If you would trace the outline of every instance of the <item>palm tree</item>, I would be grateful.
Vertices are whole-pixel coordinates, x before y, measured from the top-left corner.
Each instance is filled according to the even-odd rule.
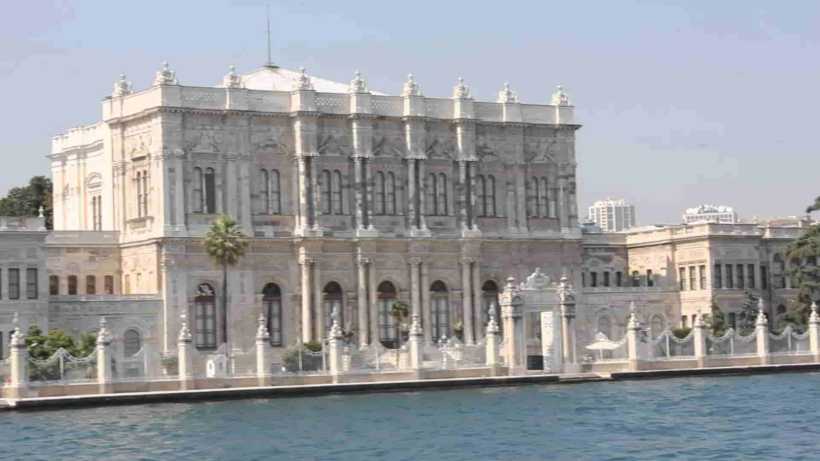
[[[227,293],[228,289],[227,272],[229,266],[235,266],[244,255],[248,245],[247,237],[243,233],[234,219],[226,215],[220,215],[212,224],[206,236],[204,244],[207,253],[216,265],[222,268],[221,318],[222,322],[222,337],[227,345]]]
[[[818,196],[813,204],[808,207],[807,206],[806,212],[810,214],[811,213],[815,211],[820,211],[820,196]]]

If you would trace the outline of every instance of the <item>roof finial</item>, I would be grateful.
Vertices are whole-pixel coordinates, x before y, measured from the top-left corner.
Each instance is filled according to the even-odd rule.
[[[241,88],[242,84],[241,82],[241,78],[236,72],[235,65],[230,65],[228,74],[223,77],[223,86],[226,88]]]
[[[310,78],[306,73],[306,69],[304,67],[300,67],[300,74],[294,85],[294,90],[301,91],[306,91],[314,89]]]
[[[361,73],[357,69],[354,74],[354,79],[350,81],[349,90],[350,93],[368,93],[367,85],[366,81],[361,77]]]
[[[412,96],[422,96],[421,88],[416,82],[412,73],[408,74],[407,81],[403,84],[402,95],[403,97]]]
[[[518,102],[516,94],[512,91],[508,82],[505,82],[503,88],[498,94],[498,98],[497,102],[502,103],[514,103]]]
[[[124,96],[130,94],[132,91],[132,87],[131,82],[127,81],[126,75],[123,72],[115,83],[112,95],[116,97]]]
[[[457,85],[453,88],[453,98],[458,99],[466,99],[470,98],[470,91],[469,87],[465,85],[462,77],[458,77],[458,81]]]
[[[556,88],[552,95],[551,100],[551,104],[557,106],[566,106],[570,105],[569,98],[565,91],[564,87],[559,84]]]
[[[274,65],[272,61],[271,52],[271,39],[270,16],[270,6],[269,2],[266,6],[266,13],[267,27],[266,31],[267,33],[266,38],[267,38],[266,42],[267,48],[267,59],[264,67],[272,68],[276,68],[279,66]]]

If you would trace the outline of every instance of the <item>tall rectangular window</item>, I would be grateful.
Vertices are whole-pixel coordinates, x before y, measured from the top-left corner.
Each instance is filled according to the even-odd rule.
[[[761,289],[768,289],[768,271],[767,266],[760,266],[761,285]]]
[[[114,277],[111,275],[105,275],[104,278],[104,286],[105,294],[109,295],[113,295],[114,293]]]
[[[603,274],[603,286],[605,287],[609,287],[610,285],[610,272],[608,271],[604,271]]]
[[[26,268],[26,289],[27,299],[38,299],[38,268]]]
[[[751,289],[756,289],[756,284],[755,275],[756,273],[754,264],[747,264],[747,272],[746,270],[747,278],[747,287]]]
[[[77,283],[78,285],[77,276],[75,275],[70,275],[67,280],[68,284],[68,295],[77,295]]]
[[[653,272],[651,269],[647,269],[646,272],[646,286],[649,287],[653,287],[654,285],[654,281]]]
[[[18,268],[9,268],[8,271],[8,279],[9,299],[15,299],[15,300],[20,298],[20,272]]]
[[[96,293],[96,277],[93,275],[87,275],[86,278],[86,294],[91,295],[95,295]]]
[[[621,271],[617,271],[616,274],[616,286],[620,287],[623,286],[623,274]]]
[[[706,266],[701,264],[698,268],[699,274],[699,289],[703,290],[706,289]]]
[[[728,320],[729,326],[733,329],[737,328],[736,327],[736,313],[732,312],[731,311],[728,315]]]
[[[597,276],[597,272],[592,272],[590,273],[591,287],[597,287],[597,281],[598,283]]]
[[[744,269],[744,265],[742,264],[738,264],[736,265],[737,277],[737,288],[742,289],[745,287]]]
[[[50,275],[49,278],[49,294],[53,296],[59,295],[59,276],[55,275]]]
[[[723,288],[722,271],[722,264],[714,264],[713,269],[713,289],[719,289]]]
[[[696,290],[697,288],[696,281],[696,277],[695,266],[689,266],[688,270],[689,272],[689,289],[692,290]]]
[[[726,274],[725,287],[728,289],[733,289],[734,287],[734,282],[733,265],[729,264],[725,265]]]
[[[684,267],[680,267],[679,270],[679,287],[680,291],[685,291],[686,289],[686,268]]]

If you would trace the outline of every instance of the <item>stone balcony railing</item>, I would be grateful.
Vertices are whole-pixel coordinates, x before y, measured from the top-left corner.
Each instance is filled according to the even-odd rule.
[[[297,92],[253,90],[238,88],[200,87],[172,85],[160,85],[122,97],[106,99],[103,103],[103,119],[108,120],[135,115],[147,110],[160,107],[171,107],[198,110],[230,110],[275,113],[288,113],[304,111],[344,115],[355,113],[379,116],[401,117],[410,115],[439,119],[465,118],[488,122],[510,122],[536,124],[575,124],[574,107],[515,103],[499,103],[475,101],[468,99],[388,96],[369,94],[324,93],[312,91]],[[60,140],[55,139],[54,149],[64,146],[66,141]]]
[[[0,232],[17,231],[24,231],[28,232],[35,231],[46,231],[45,224],[45,218],[39,217],[28,217],[6,216],[0,216]]]

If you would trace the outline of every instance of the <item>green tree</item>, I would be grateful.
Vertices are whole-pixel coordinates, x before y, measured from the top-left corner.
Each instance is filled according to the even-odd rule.
[[[15,187],[9,190],[6,196],[0,199],[0,215],[7,216],[38,216],[40,207],[43,207],[44,215],[47,229],[52,229],[52,192],[53,188],[51,180],[44,176],[35,176],[30,179],[28,185],[21,187]]]
[[[811,213],[815,211],[820,211],[820,196],[818,196],[817,198],[816,196],[814,203],[808,206],[806,210],[806,212],[810,214]]]
[[[755,324],[757,319],[759,298],[747,291],[745,293],[746,299],[742,305],[740,311],[737,316],[737,329],[741,334],[746,335],[755,330]]]
[[[794,283],[793,287],[798,289],[797,299],[789,304],[788,310],[784,318],[786,322],[801,326],[806,326],[812,301],[820,299],[820,268],[817,263],[820,256],[820,223],[810,227],[798,238],[789,245],[786,252],[786,259],[790,262],[788,272]]]
[[[94,352],[96,344],[96,334],[90,333],[84,333],[76,340],[62,330],[56,329],[51,330],[45,335],[38,326],[31,326],[26,336],[26,343],[29,356],[33,359],[41,361],[49,359],[58,350],[62,348],[75,357],[86,357]],[[46,380],[61,379],[60,363],[57,361],[43,365],[32,365],[30,369],[30,378],[40,380]]]
[[[710,313],[705,316],[705,321],[707,328],[711,331],[713,336],[721,336],[726,333],[727,328],[726,317],[725,315],[716,303],[713,302]]]
[[[243,233],[234,219],[226,215],[220,215],[212,224],[205,238],[205,248],[206,252],[215,264],[222,269],[221,315],[222,325],[222,337],[227,343],[227,314],[228,268],[237,265],[246,252],[248,245],[248,239]]]

